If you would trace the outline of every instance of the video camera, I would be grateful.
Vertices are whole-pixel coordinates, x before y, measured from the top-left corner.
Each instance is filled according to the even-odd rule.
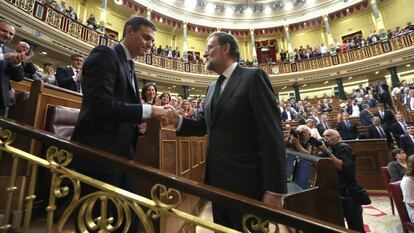
[[[312,137],[311,136],[308,142],[313,146],[316,147],[322,146],[324,143],[326,146],[326,143],[324,139],[317,140],[316,138]]]

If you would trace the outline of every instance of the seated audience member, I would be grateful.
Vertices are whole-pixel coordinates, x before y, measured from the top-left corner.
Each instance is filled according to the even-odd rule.
[[[163,106],[168,105],[170,102],[171,101],[171,97],[169,93],[164,92],[164,93],[161,94],[159,98],[160,100],[160,105]]]
[[[287,144],[287,148],[298,152],[306,154],[310,154],[312,149],[312,147],[309,141],[311,137],[311,133],[309,127],[305,125],[299,125],[296,129],[290,130],[290,139],[288,143]]]
[[[397,123],[396,121],[392,126],[391,130],[397,143],[401,149],[400,143],[400,140],[402,136],[407,135],[407,127],[408,125],[405,119],[404,115],[400,114],[396,114]],[[406,153],[409,154],[411,153],[407,153],[407,150]]]
[[[367,94],[366,97],[368,106],[371,108],[376,107],[377,105],[377,100],[375,99],[373,95]]]
[[[66,14],[73,20],[77,21],[78,17],[77,19],[77,13],[75,12],[73,7],[71,6],[70,5],[66,11]]]
[[[29,44],[23,41],[19,41],[16,47],[16,52],[25,54],[26,55],[24,60],[21,64],[23,67],[24,72],[24,76],[31,79],[32,77],[36,72],[36,68],[33,63],[33,59],[34,55]]]
[[[282,114],[285,110],[285,105],[282,100],[281,102],[280,100],[279,107],[280,112],[281,116]]]
[[[403,200],[405,204],[407,212],[412,223],[413,221],[414,223],[414,155],[410,155],[407,160],[407,166],[405,174],[401,181],[400,185],[403,195]]]
[[[349,120],[349,115],[347,112],[343,112],[342,115],[342,121],[339,122],[337,128],[337,129],[340,134],[342,138],[342,139],[347,140],[356,139],[358,136],[358,132],[356,126],[353,122]]]
[[[410,155],[414,154],[414,125],[410,124],[408,124],[407,129],[407,134],[402,136],[400,139],[400,144],[399,142],[400,148],[404,150],[406,154]]]
[[[308,111],[306,107],[306,105],[305,107],[302,101],[298,101],[296,105],[296,106],[295,110],[299,113],[305,112],[307,113]]]
[[[362,110],[359,115],[360,119],[361,126],[369,126],[372,122],[372,116],[369,110],[369,106],[367,104],[363,104],[362,106]]]
[[[320,111],[323,112],[328,112],[332,111],[332,107],[330,103],[329,104],[328,99],[323,99],[323,103],[320,106]]]
[[[319,133],[317,128],[315,126],[314,128],[314,123],[312,119],[307,119],[306,121],[306,125],[309,127],[310,131],[311,137],[315,138],[319,140],[320,139],[322,139],[321,135]]]
[[[196,101],[195,107],[193,108],[194,114],[194,120],[199,121],[201,118],[203,111],[203,109],[204,99],[200,99],[198,100],[194,99],[193,101],[192,99],[192,104],[194,100],[195,101]]]
[[[410,89],[408,93],[409,97],[408,96],[408,101],[406,105],[408,110],[410,111],[414,111],[414,89]]]
[[[44,83],[48,84],[55,85],[57,86],[57,82],[55,77],[53,73],[54,72],[53,65],[52,63],[44,63],[43,68],[43,74],[42,72],[40,80]]]
[[[321,121],[321,117],[319,117],[318,111],[316,108],[312,110],[312,113],[310,117],[309,118],[313,120],[316,125],[320,123]]]
[[[285,111],[282,112],[282,120],[286,122],[290,122],[294,120],[295,119],[295,115],[293,111],[292,112],[292,108],[288,105],[285,110]]]
[[[321,121],[316,127],[319,133],[319,135],[323,135],[324,131],[328,129],[332,129],[333,127],[332,123],[329,123],[328,120],[329,119],[328,115],[323,114],[321,117]]]
[[[66,11],[65,0],[61,0],[59,4],[58,3],[55,9],[62,13],[65,13]]]
[[[407,165],[407,159],[406,154],[403,149],[397,148],[392,151],[393,156],[395,160],[388,163],[387,169],[390,175],[390,182],[394,182],[402,179],[406,171]]]
[[[180,106],[179,107],[177,97],[173,96],[172,95],[170,105],[177,111],[179,110]]]
[[[155,84],[153,83],[146,83],[143,87],[141,93],[142,98],[145,104],[155,105],[155,99],[157,95],[157,88]]]
[[[91,13],[87,21],[87,26],[93,29],[97,29],[98,27],[95,17],[96,16],[92,13]]]
[[[178,114],[185,118],[192,119],[194,119],[194,112],[189,101],[190,100],[184,99],[182,102],[180,110],[179,109]]]
[[[300,123],[298,124],[306,124],[307,120],[307,114],[306,112],[302,112],[297,114],[296,115],[296,119],[294,119],[298,122]]]
[[[77,54],[75,54],[71,56],[71,64],[70,66],[62,67],[58,67],[56,73],[56,79],[59,87],[60,87],[76,92],[80,92],[81,88],[80,86],[81,80],[81,70],[83,63],[84,60],[82,56]]]
[[[360,105],[357,104],[357,100],[356,99],[352,99],[351,105],[348,106],[347,110],[348,114],[352,117],[359,117],[360,111],[362,110],[360,106]]]

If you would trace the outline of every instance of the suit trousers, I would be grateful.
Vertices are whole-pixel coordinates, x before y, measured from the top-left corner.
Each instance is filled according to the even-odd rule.
[[[341,202],[344,216],[346,220],[349,229],[351,229],[360,232],[365,232],[364,229],[362,210],[362,206],[354,201],[354,200],[351,196],[347,196],[345,197],[341,196]]]

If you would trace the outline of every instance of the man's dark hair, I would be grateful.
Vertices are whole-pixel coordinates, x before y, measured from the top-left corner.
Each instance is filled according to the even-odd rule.
[[[145,18],[140,16],[132,16],[125,24],[123,30],[123,40],[125,37],[127,28],[132,28],[132,29],[134,32],[138,30],[141,26],[145,26],[150,27],[153,31],[157,31],[156,25],[152,23],[152,22]]]
[[[240,51],[237,40],[234,36],[228,33],[218,31],[220,32],[215,32],[208,37],[209,40],[212,37],[216,37],[218,41],[219,44],[222,45],[229,44],[230,48],[229,49],[229,55],[237,62],[239,61],[240,57]]]
[[[405,150],[403,150],[399,148],[394,148],[396,149],[392,150],[392,154],[394,159],[396,159],[397,154],[399,154],[404,151]]]
[[[410,155],[407,160],[407,166],[405,174],[408,176],[414,176],[414,155]]]
[[[74,54],[70,56],[71,61],[72,61],[77,58],[82,58],[83,60],[83,56],[82,56],[79,54]]]
[[[54,66],[52,63],[48,62],[47,62],[43,64],[43,67],[47,67]]]

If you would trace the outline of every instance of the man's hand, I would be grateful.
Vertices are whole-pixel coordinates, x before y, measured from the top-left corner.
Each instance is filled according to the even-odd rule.
[[[263,196],[263,202],[271,207],[275,208],[283,208],[284,202],[284,197],[286,197],[282,194],[266,191],[265,192]]]
[[[4,58],[5,60],[9,60],[11,61],[13,65],[17,65],[21,63],[24,59],[25,58],[24,54],[15,52],[8,52],[10,53],[6,53],[4,54]]]
[[[329,150],[325,144],[324,142],[322,145],[318,147],[319,150],[324,153],[328,152]]]
[[[163,108],[164,107],[156,106],[152,105],[151,107],[152,108],[151,117],[151,118],[155,118],[160,120],[162,122],[166,120],[167,118],[167,116],[168,110]]]
[[[164,107],[168,110],[166,121],[162,123],[164,124],[163,126],[169,125],[173,125],[176,128],[179,122],[180,118],[180,117],[173,107],[169,105]]]

